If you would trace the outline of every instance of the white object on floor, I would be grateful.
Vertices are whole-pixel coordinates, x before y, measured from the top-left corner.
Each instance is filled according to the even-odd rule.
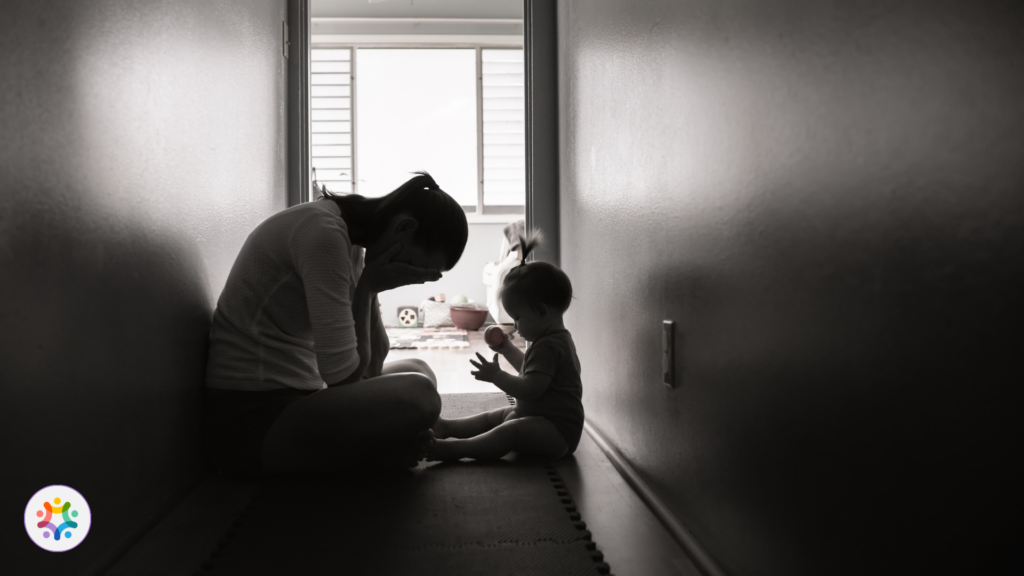
[[[444,349],[448,348],[453,349],[458,349],[469,348],[470,346],[469,342],[443,339],[434,339],[436,340],[422,341],[416,341],[417,349]]]
[[[506,234],[502,237],[501,260],[486,263],[483,272],[483,281],[486,287],[487,297],[487,305],[492,316],[497,324],[511,324],[515,323],[502,306],[498,294],[500,288],[508,271],[520,263],[519,250],[512,250],[513,247],[517,247],[518,243],[510,242],[509,235],[520,230],[522,226],[516,227],[516,222],[505,227]]]

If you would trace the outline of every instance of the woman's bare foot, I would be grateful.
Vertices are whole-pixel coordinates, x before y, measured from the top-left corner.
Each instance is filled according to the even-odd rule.
[[[453,440],[435,439],[428,450],[426,457],[427,461],[453,461],[463,458],[457,449],[457,444],[458,440]]]
[[[435,436],[433,430],[427,428],[427,430],[420,432],[417,437],[419,444],[419,452],[418,452],[420,459],[425,458],[433,443]]]

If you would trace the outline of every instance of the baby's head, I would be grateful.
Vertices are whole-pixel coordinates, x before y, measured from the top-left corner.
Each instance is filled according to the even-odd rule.
[[[526,258],[534,249],[543,242],[543,235],[538,229],[525,236],[520,236],[519,248],[522,264],[511,269],[504,278],[499,294],[503,306],[516,323],[516,328],[525,339],[532,341],[547,333],[550,329],[563,328],[562,317],[570,305],[572,297],[572,287],[569,277],[560,269],[551,263],[536,261],[526,263]]]

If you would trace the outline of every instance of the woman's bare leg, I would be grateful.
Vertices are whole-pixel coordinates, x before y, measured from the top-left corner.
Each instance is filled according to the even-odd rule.
[[[381,375],[385,375],[406,372],[413,372],[422,374],[431,380],[435,388],[437,387],[437,380],[435,374],[426,362],[417,358],[407,358],[390,362],[385,362],[381,370]]]
[[[268,473],[314,473],[341,469],[369,459],[393,456],[409,467],[416,466],[416,449],[420,443],[418,434],[429,429],[440,413],[441,403],[433,382],[424,374],[416,372],[399,372],[321,390],[291,404],[280,414],[265,437],[262,454],[264,470]]]
[[[526,454],[549,460],[561,457],[568,449],[565,441],[552,422],[542,417],[521,417],[506,421],[489,431],[470,439],[438,439],[433,441],[427,456],[428,460],[457,460],[463,458],[486,459],[498,459],[514,450]]]

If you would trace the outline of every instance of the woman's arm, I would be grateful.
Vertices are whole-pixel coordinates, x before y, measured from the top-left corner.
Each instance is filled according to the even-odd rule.
[[[327,384],[331,386],[341,385],[359,381],[370,364],[372,354],[371,335],[371,323],[376,295],[364,281],[361,277],[356,286],[355,295],[352,305],[353,315],[357,340],[357,350],[359,358],[359,365],[349,376],[339,382]]]
[[[383,366],[390,349],[390,340],[387,334],[380,312],[379,298],[375,295],[371,305],[370,315],[371,319],[370,339],[371,345],[371,359],[367,368],[363,375],[363,379],[376,377],[381,375]]]

